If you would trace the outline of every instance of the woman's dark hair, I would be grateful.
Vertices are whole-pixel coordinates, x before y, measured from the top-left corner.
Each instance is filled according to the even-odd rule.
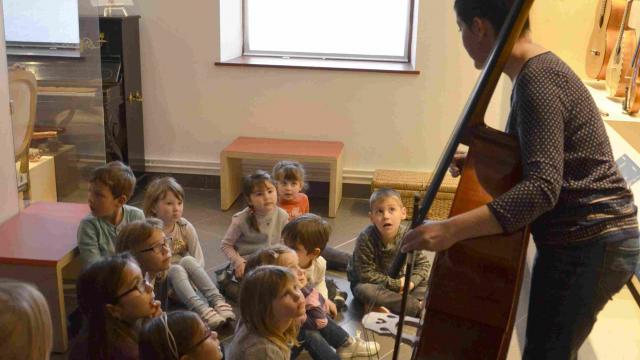
[[[457,15],[467,26],[471,26],[473,18],[482,18],[488,20],[495,30],[496,34],[500,31],[513,4],[514,0],[455,0],[454,8]],[[530,27],[528,18],[523,28],[522,34],[529,31]]]
[[[106,304],[116,304],[118,293],[124,281],[124,270],[128,264],[138,264],[129,253],[124,253],[99,260],[88,267],[81,273],[77,281],[77,297],[79,308],[87,321],[88,329],[88,354],[93,359],[110,359],[110,347],[116,341],[114,332],[110,324],[115,321],[108,312]]]
[[[139,337],[139,354],[141,360],[176,360],[186,352],[193,344],[197,339],[201,325],[198,315],[190,311],[179,310],[167,314],[166,318],[160,317],[153,318],[146,323],[141,330]],[[175,349],[172,348],[170,337],[175,341]],[[178,354],[178,358],[174,354],[174,352]]]

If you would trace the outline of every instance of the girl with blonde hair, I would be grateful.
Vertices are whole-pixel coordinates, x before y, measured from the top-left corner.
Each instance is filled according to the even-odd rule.
[[[203,254],[196,231],[193,225],[182,216],[185,196],[182,186],[172,177],[162,177],[154,180],[146,189],[143,208],[146,216],[158,217],[164,223],[163,230],[167,243],[172,253],[171,266],[168,272],[168,280],[179,301],[202,316],[211,328],[216,328],[228,321],[235,320],[235,315],[232,309],[204,269],[204,259]],[[196,290],[205,296],[203,300]]]
[[[296,339],[298,334],[301,322],[306,318],[304,297],[300,290],[296,276],[287,268],[276,266],[260,266],[245,276],[242,284],[240,300],[241,319],[238,324],[229,354],[229,360],[289,360],[291,352],[290,347],[298,344]]]
[[[275,245],[257,252],[250,257],[247,263],[246,271],[266,265],[276,265],[290,269],[296,276],[298,284],[305,299],[305,307],[306,319],[302,324],[297,339],[300,345],[292,348],[291,359],[295,359],[303,349],[307,350],[313,359],[322,360],[328,360],[349,359],[353,357],[376,355],[380,347],[376,341],[366,341],[357,336],[351,336],[330,317],[326,304],[326,299],[320,294],[318,290],[309,285],[305,272],[300,267],[297,253],[292,249],[283,245]]]
[[[0,359],[9,360],[19,359],[32,360],[49,359],[52,345],[52,327],[49,309],[43,295],[32,285],[8,279],[0,279],[0,328]]]

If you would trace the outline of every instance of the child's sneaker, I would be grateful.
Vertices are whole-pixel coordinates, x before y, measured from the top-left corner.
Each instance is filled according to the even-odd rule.
[[[383,306],[374,306],[376,307],[372,307],[370,311],[371,312],[383,313],[390,314],[391,312],[389,309]]]
[[[212,308],[208,307],[201,315],[201,317],[206,324],[212,329],[216,329],[222,325],[226,322],[226,319],[217,312]]]
[[[234,321],[236,320],[236,316],[233,310],[231,305],[225,302],[220,302],[214,306],[215,311],[217,311],[225,320],[226,321]]]
[[[336,352],[341,359],[350,359],[354,357],[366,357],[377,354],[380,348],[380,346],[377,342],[373,341],[365,341],[357,336],[355,337],[350,337],[345,344],[336,350]]]
[[[342,291],[337,291],[333,301],[336,305],[337,309],[341,311],[347,308],[346,301],[347,297],[348,299],[348,295],[346,292]]]

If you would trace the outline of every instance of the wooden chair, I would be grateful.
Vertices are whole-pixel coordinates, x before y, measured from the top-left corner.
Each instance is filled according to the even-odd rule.
[[[23,193],[24,200],[29,200],[29,150],[33,134],[36,115],[37,93],[37,82],[34,74],[23,67],[16,64],[9,69],[9,88],[10,102],[15,158],[16,162],[19,162],[18,179],[18,191]]]

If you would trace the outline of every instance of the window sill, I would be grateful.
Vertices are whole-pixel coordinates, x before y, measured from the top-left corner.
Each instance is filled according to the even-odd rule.
[[[311,69],[322,69],[327,70],[350,71],[382,72],[389,73],[420,74],[420,71],[415,69],[410,63],[387,62],[371,61],[337,60],[328,60],[316,59],[265,57],[263,56],[240,56],[225,61],[215,62],[216,66],[246,66],[265,67],[288,68]]]

